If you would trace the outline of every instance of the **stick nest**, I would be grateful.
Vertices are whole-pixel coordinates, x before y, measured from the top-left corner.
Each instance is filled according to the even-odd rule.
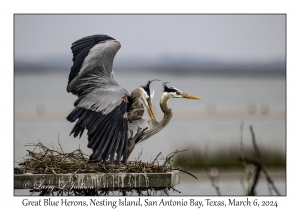
[[[75,174],[80,173],[164,173],[169,172],[174,170],[178,170],[187,173],[196,178],[195,176],[179,168],[172,165],[172,159],[177,153],[182,152],[188,150],[176,151],[171,153],[165,158],[163,158],[163,162],[160,166],[158,161],[157,161],[161,153],[158,154],[154,160],[149,163],[147,162],[143,162],[139,160],[141,153],[135,161],[127,162],[127,164],[121,164],[119,165],[100,162],[94,163],[88,163],[88,155],[84,154],[80,148],[74,151],[69,153],[65,153],[59,143],[60,148],[59,150],[51,149],[47,147],[40,142],[26,145],[24,146],[31,146],[35,148],[31,151],[32,150],[27,150],[28,154],[24,157],[24,161],[19,163],[19,167],[14,168],[14,174],[23,174],[27,173],[38,174],[64,174],[71,173]]]

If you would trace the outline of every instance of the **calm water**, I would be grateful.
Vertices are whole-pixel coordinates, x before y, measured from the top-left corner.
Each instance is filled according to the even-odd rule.
[[[285,153],[286,145],[286,124],[285,115],[286,105],[285,78],[276,77],[270,78],[259,78],[255,77],[247,78],[216,77],[184,75],[177,76],[152,73],[135,73],[134,80],[128,75],[116,72],[117,80],[119,84],[130,92],[140,85],[144,85],[150,79],[155,78],[170,82],[171,85],[185,92],[203,97],[202,101],[179,99],[173,99],[169,104],[173,111],[173,118],[166,128],[142,144],[136,147],[131,156],[134,160],[142,150],[141,160],[146,161],[153,160],[160,151],[165,156],[177,149],[189,148],[203,150],[207,144],[210,150],[216,150],[222,148],[229,148],[233,146],[239,146],[240,140],[240,123],[244,121],[243,141],[245,145],[251,145],[251,138],[248,125],[253,125],[257,140],[259,146]],[[64,119],[72,109],[76,97],[66,92],[68,73],[60,73],[29,75],[15,75],[15,116],[14,135],[15,161],[21,161],[26,154],[25,144],[40,141],[47,145],[51,144],[57,147],[58,136],[64,151],[72,151],[80,146],[86,154],[90,154],[90,150],[86,148],[86,132],[80,139],[69,136],[73,125]],[[159,106],[159,98],[162,92],[161,82],[155,82],[152,86],[155,90],[154,109],[159,120],[162,116]],[[193,185],[191,181],[185,186]],[[224,185],[229,183],[224,181]],[[195,190],[193,194],[199,192]]]

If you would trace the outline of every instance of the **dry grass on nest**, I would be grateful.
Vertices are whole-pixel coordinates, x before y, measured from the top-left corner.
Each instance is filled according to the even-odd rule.
[[[164,173],[172,171],[177,170],[187,173],[196,178],[195,176],[186,171],[172,165],[172,159],[177,153],[182,152],[188,150],[176,151],[171,153],[162,161],[164,161],[160,166],[157,160],[161,154],[160,152],[154,160],[149,163],[147,162],[143,162],[139,160],[140,154],[137,160],[128,162],[126,165],[121,163],[120,165],[99,162],[97,163],[88,163],[88,155],[84,154],[80,148],[74,151],[69,153],[65,153],[59,142],[60,150],[56,150],[48,148],[40,142],[26,145],[34,147],[33,151],[27,150],[28,154],[25,156],[24,161],[19,163],[19,167],[14,168],[14,174],[23,174],[27,173],[38,174],[64,174],[71,173],[75,174],[80,173]]]

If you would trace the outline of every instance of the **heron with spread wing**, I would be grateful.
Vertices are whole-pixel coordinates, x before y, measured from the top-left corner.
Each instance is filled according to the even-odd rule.
[[[94,150],[89,160],[96,160],[106,162],[109,157],[112,164],[116,154],[117,163],[119,164],[123,155],[123,161],[125,163],[131,151],[128,151],[128,140],[133,138],[135,142],[142,136],[146,128],[142,129],[137,122],[145,123],[141,120],[144,113],[143,104],[146,107],[151,119],[155,119],[151,104],[150,93],[150,80],[146,85],[136,89],[130,94],[123,88],[119,86],[115,78],[113,70],[113,60],[117,52],[121,46],[119,42],[110,36],[104,35],[94,35],[80,39],[72,44],[73,64],[70,71],[67,91],[77,95],[78,99],[74,103],[74,108],[67,118],[68,121],[76,123],[72,130],[70,135],[74,133],[74,137],[81,136],[85,129],[87,130],[88,140],[88,147]]]
[[[109,158],[111,164],[115,158],[119,165],[122,157],[125,164],[136,144],[142,142],[158,132],[166,126],[172,117],[172,111],[167,104],[171,98],[187,98],[200,100],[202,98],[184,93],[174,87],[169,87],[163,82],[164,91],[160,100],[160,105],[164,115],[163,119],[159,123],[156,119],[152,108],[150,90],[150,85],[153,80],[135,90],[130,95],[124,88],[120,87],[116,81],[112,67],[114,58],[121,45],[118,41],[109,36],[103,35],[94,35],[80,39],[72,44],[73,64],[69,76],[67,91],[77,95],[78,99],[74,103],[75,109],[68,115],[67,120],[76,123],[71,132],[76,137],[80,137],[85,129],[88,130],[88,147],[94,150],[89,160],[94,160],[106,162]],[[144,112],[144,105],[147,109],[150,119],[143,118]]]

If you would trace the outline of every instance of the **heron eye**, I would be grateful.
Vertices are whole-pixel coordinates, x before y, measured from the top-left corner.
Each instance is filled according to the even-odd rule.
[[[180,95],[180,92],[178,91],[175,92],[177,93],[175,94]]]

